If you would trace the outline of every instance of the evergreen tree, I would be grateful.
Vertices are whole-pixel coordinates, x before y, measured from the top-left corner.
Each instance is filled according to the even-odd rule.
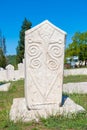
[[[0,47],[2,50],[5,56],[6,52],[6,40],[4,36],[2,38],[2,33],[0,29]]]
[[[6,40],[4,36],[3,35],[2,42],[2,49],[5,56],[6,52],[6,43],[5,45],[6,41]]]
[[[0,29],[0,48],[2,48],[2,33]]]
[[[5,68],[7,63],[6,57],[5,56],[1,48],[0,49],[0,67]]]
[[[32,24],[32,23],[25,18],[21,27],[21,29],[19,37],[18,45],[16,50],[17,52],[17,63],[23,62],[22,61],[24,57],[24,48],[25,50],[24,43],[25,35],[25,31],[31,28]]]

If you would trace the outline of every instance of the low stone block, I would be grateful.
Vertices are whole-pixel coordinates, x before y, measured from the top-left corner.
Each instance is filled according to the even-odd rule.
[[[64,97],[63,95],[63,99],[62,103],[64,104],[60,107],[56,104],[50,105],[51,104],[44,106],[46,105],[41,106],[44,108],[29,110],[27,109],[26,104],[25,98],[15,98],[13,101],[13,105],[11,106],[10,115],[10,119],[15,122],[19,121],[19,120],[24,122],[33,121],[31,120],[39,121],[40,117],[42,117],[46,118],[51,115],[66,115],[74,113],[82,112],[86,110],[85,109],[79,105],[77,104],[68,97]]]
[[[76,93],[83,94],[87,94],[87,82],[80,82],[78,83],[71,83],[63,84],[63,92],[68,93]]]
[[[11,83],[5,83],[7,84],[0,85],[0,91],[8,91],[10,87]]]

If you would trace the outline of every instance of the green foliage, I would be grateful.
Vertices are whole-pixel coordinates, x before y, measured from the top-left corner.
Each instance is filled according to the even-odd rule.
[[[87,123],[86,125],[87,120],[87,116],[86,113],[80,113],[82,114],[72,115],[71,118],[62,116],[52,116],[47,119],[42,120],[43,124],[48,128],[54,128],[54,130],[56,129],[57,130],[86,130],[87,128]]]
[[[0,29],[0,47],[2,50],[5,56],[6,52],[6,40],[4,36],[2,36],[2,33]]]
[[[25,33],[25,31],[31,28],[32,24],[32,23],[25,18],[21,27],[20,35],[19,38],[18,45],[16,51],[17,49],[17,62],[20,63],[21,63],[24,57],[24,47],[25,49],[24,45]]]
[[[68,94],[68,96],[78,104],[82,106],[83,106],[83,107],[87,112],[87,94],[77,94],[73,93],[75,94]],[[86,116],[87,116],[87,115],[86,114]]]
[[[69,45],[66,49],[65,52],[66,57],[78,56],[80,58],[78,59],[83,61],[87,60],[87,32],[79,33],[81,32],[76,32],[72,38],[72,43],[70,44]]]
[[[0,85],[2,85],[6,83],[7,82],[1,82],[0,80]]]
[[[6,41],[5,37],[3,37],[2,42],[2,49],[5,56],[6,53]]]
[[[10,64],[14,66],[16,70],[17,68],[17,66],[16,55],[8,55],[7,58],[7,64]]]
[[[7,64],[7,60],[4,54],[3,53],[2,49],[0,49],[0,67],[5,68]]]
[[[32,130],[41,130],[39,129],[35,127],[35,128],[30,129]]]

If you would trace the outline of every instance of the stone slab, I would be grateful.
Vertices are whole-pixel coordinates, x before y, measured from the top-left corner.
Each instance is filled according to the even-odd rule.
[[[30,29],[25,32],[25,97],[28,108],[33,109],[39,108],[42,107],[42,104],[48,105],[49,104],[58,104],[58,106],[60,106],[62,99],[62,95],[63,77],[64,57],[65,40],[66,34],[66,33],[57,27],[47,20],[32,28]]]
[[[68,93],[76,93],[83,94],[87,94],[87,82],[79,82],[77,83],[71,83],[63,84],[63,92]]]
[[[79,105],[77,104],[68,97],[64,97],[63,95],[63,98],[62,103],[63,103],[61,107],[60,108],[57,104],[51,105],[50,104],[45,106],[44,104],[42,107],[42,109],[30,110],[27,109],[26,104],[25,98],[15,98],[13,101],[13,103],[11,107],[10,114],[10,119],[15,122],[19,121],[19,120],[24,122],[33,121],[31,120],[39,121],[39,118],[42,117],[46,118],[51,115],[66,115],[74,113],[82,112],[86,110],[85,109]]]
[[[8,91],[10,87],[11,83],[5,83],[7,84],[0,85],[0,91]]]

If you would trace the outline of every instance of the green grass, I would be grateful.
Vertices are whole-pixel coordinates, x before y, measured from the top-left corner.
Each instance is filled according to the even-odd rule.
[[[0,85],[2,85],[8,82],[1,82],[0,80]]]
[[[87,75],[78,75],[74,76],[70,75],[71,76],[64,77],[64,83],[68,83],[75,82],[73,83],[78,82],[87,82]]]
[[[13,97],[14,98],[24,97],[24,81],[22,80],[18,80],[20,81],[15,81],[11,83],[11,87],[9,91],[7,92],[0,92],[0,130],[87,130],[87,113],[82,113],[75,115],[73,113],[72,118],[60,116],[52,116],[46,119],[42,118],[41,119],[38,123],[31,121],[33,122],[22,123],[24,122],[19,122],[15,123],[9,120],[9,112],[13,101]],[[87,112],[87,94],[69,94],[71,95],[67,95],[77,103],[83,106],[86,110]],[[74,79],[74,76],[73,77]]]
[[[22,79],[21,81],[13,82],[11,83],[11,87],[9,91],[7,92],[0,92],[0,126],[0,130],[3,130],[1,128],[6,127],[7,127],[7,125],[9,121],[9,111],[11,107],[13,101],[13,97],[14,98],[24,97],[24,84],[23,86],[24,82]]]
[[[2,82],[0,82],[0,85],[5,84]]]
[[[55,116],[50,117],[47,119],[42,119],[43,124],[48,128],[60,129],[58,130],[62,129],[60,130],[72,130],[70,129],[75,130],[86,130],[87,126],[87,115],[84,113],[82,113],[77,115],[72,115],[72,118],[65,117],[59,116],[53,117]]]

